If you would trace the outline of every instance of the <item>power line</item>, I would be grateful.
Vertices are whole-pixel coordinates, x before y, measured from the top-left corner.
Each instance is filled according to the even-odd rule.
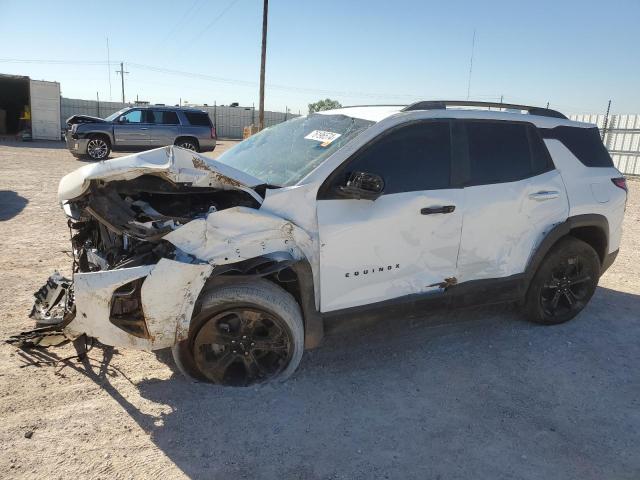
[[[184,13],[177,22],[174,23],[173,26],[164,38],[159,42],[159,46],[163,45],[169,40],[174,38],[173,34],[184,24],[184,22],[188,20],[192,13],[195,13],[201,6],[203,0],[195,0],[191,5]],[[195,8],[197,4],[199,7]]]
[[[346,91],[320,89],[267,83],[267,86],[272,89],[322,95],[329,95],[346,96],[362,98],[396,98],[413,99],[420,98],[424,95],[402,94],[376,93],[369,93]],[[128,66],[150,71],[193,78],[220,83],[251,87],[259,86],[258,82],[226,78],[197,73],[183,71],[130,62],[128,62]]]
[[[39,59],[26,59],[4,58],[0,58],[0,63],[9,63],[32,64],[57,64],[64,65],[68,64],[89,65],[105,65],[110,63],[117,66],[117,62],[98,61],[92,60],[61,60]]]
[[[424,95],[408,94],[374,93],[322,89],[275,84],[268,83],[265,85],[271,89],[292,92],[318,95],[339,96],[359,98],[382,99],[393,99],[416,100],[424,97]],[[178,70],[131,62],[126,62],[131,67],[143,70],[201,80],[238,86],[252,87],[254,88],[258,86],[259,82],[228,78],[199,73]],[[0,63],[41,64],[70,65],[90,65],[103,66],[108,64],[114,66],[120,66],[120,62],[113,62],[86,60],[61,60],[39,59],[22,59],[0,58]]]
[[[239,0],[232,0],[220,13],[220,14],[211,21],[205,28],[195,35],[189,43],[193,43],[197,40],[207,31],[221,19]]]

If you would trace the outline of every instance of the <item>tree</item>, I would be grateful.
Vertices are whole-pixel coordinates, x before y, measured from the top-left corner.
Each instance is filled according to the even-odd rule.
[[[308,105],[309,111],[310,114],[315,112],[334,109],[343,107],[338,101],[327,98],[327,99],[317,101]]]

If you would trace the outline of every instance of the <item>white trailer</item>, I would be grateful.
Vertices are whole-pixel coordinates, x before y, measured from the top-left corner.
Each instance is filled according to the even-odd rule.
[[[27,76],[5,75],[0,73],[0,135],[18,136],[30,130],[32,140],[61,140],[60,102],[60,83],[31,79]]]
[[[60,83],[54,82],[30,79],[30,95],[31,117],[32,138],[36,140],[61,140],[60,109]]]

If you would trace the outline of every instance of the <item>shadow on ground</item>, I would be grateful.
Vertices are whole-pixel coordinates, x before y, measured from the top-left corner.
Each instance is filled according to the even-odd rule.
[[[6,221],[16,216],[25,208],[28,203],[27,199],[21,196],[14,191],[8,190],[0,190],[0,221]]]
[[[15,147],[31,148],[44,149],[65,149],[66,145],[64,141],[44,140],[26,141],[18,140],[5,137],[0,138],[0,145],[4,146]]]
[[[640,296],[600,287],[588,309],[571,323],[547,328],[525,322],[511,306],[439,312],[424,317],[380,322],[362,329],[346,328],[326,339],[322,348],[306,353],[299,371],[287,383],[242,389],[228,389],[190,382],[176,373],[170,381],[148,380],[136,385],[142,397],[170,406],[171,412],[159,417],[141,412],[108,381],[113,349],[104,349],[102,366],[94,370],[88,363],[72,365],[100,384],[151,437],[157,446],[187,475],[193,478],[488,478],[583,478],[639,478],[640,470],[640,394],[636,360],[640,359]],[[169,352],[159,352],[159,358],[171,362]]]

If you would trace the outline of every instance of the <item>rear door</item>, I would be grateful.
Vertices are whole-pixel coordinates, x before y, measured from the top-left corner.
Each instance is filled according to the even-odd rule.
[[[115,143],[118,147],[125,148],[140,149],[148,147],[150,143],[149,129],[151,125],[148,121],[145,110],[139,109],[132,109],[122,115],[115,121],[114,128],[114,133]]]
[[[468,147],[468,180],[464,189],[465,203],[462,237],[458,265],[460,282],[481,279],[503,278],[523,272],[532,253],[545,234],[556,224],[566,220],[569,208],[566,192],[560,173],[556,170],[537,129],[529,123],[478,120],[474,121],[458,121],[462,128],[458,129]]]
[[[176,138],[179,136],[180,124],[177,113],[170,110],[153,109],[147,111],[148,119],[150,124],[149,133],[149,143],[151,147],[159,147],[173,144]]]
[[[383,301],[414,294],[438,293],[443,282],[455,276],[462,221],[461,201],[463,193],[461,188],[452,188],[452,153],[450,121],[417,121],[394,128],[357,153],[334,171],[319,190],[317,208],[320,243],[320,258],[321,310],[325,312]],[[375,201],[345,198],[338,193],[352,172],[365,172],[381,176],[385,184],[383,192]]]

